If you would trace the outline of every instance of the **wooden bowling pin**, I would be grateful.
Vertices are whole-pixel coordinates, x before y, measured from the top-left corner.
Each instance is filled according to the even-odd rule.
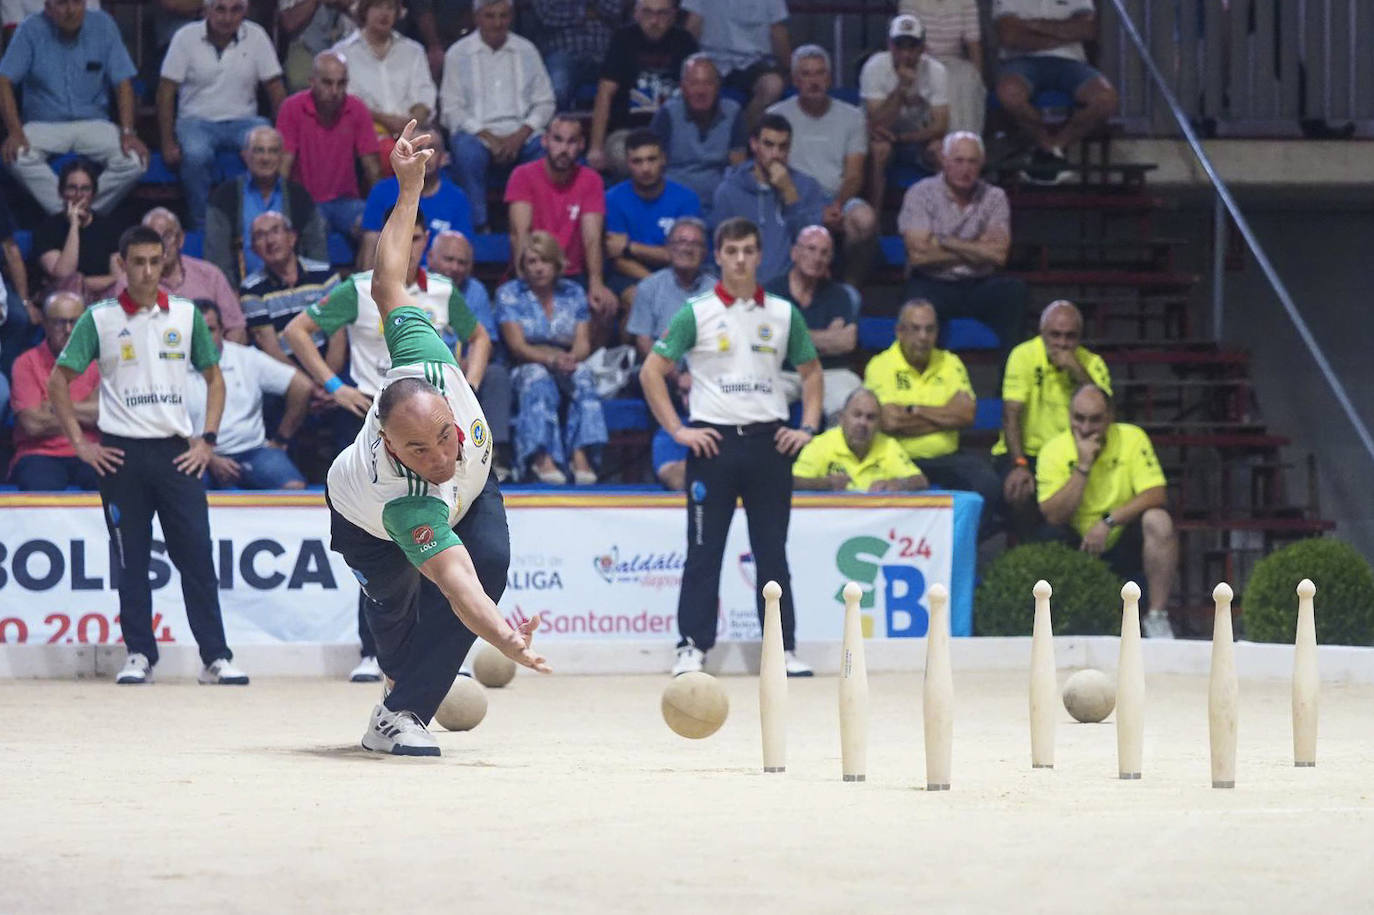
[[[1209,694],[1209,728],[1212,784],[1214,788],[1234,788],[1237,750],[1238,704],[1238,688],[1231,611],[1232,589],[1224,582],[1217,585],[1213,593],[1215,607]]]
[[[764,584],[762,592],[765,599],[760,666],[759,697],[764,773],[784,772],[786,755],[786,719],[787,687],[781,624],[780,598],[783,590],[774,580]]]
[[[1318,723],[1319,680],[1314,608],[1315,584],[1309,579],[1304,579],[1297,585],[1298,607],[1292,691],[1292,712],[1295,767],[1314,767],[1316,763],[1316,746]]]
[[[934,584],[928,590],[929,624],[923,686],[923,711],[927,791],[950,790],[953,722],[953,688],[950,652],[950,626],[947,588],[941,584]]]
[[[1116,694],[1116,723],[1119,777],[1123,779],[1140,779],[1142,768],[1145,684],[1144,680],[1139,613],[1140,587],[1134,582],[1126,582],[1121,591],[1123,605]]]
[[[862,589],[856,582],[850,581],[843,588],[844,608],[843,640],[839,682],[839,706],[843,780],[847,782],[863,782],[866,778],[866,765],[869,719],[869,696],[860,605]]]
[[[1046,580],[1038,580],[1033,588],[1035,607],[1031,654],[1031,672],[1029,697],[1032,763],[1033,768],[1053,768],[1056,714],[1061,701],[1057,684],[1050,606],[1049,601],[1053,590]]]

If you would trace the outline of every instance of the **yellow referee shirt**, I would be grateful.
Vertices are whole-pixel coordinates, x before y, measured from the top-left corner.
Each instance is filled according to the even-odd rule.
[[[1051,365],[1043,338],[1037,336],[1015,347],[1008,356],[1002,389],[1002,400],[1024,403],[1021,415],[1022,447],[1027,456],[1036,457],[1046,442],[1069,428],[1070,402],[1078,384],[1068,372]],[[1093,383],[1112,394],[1110,375],[1103,358],[1080,345],[1074,353]],[[991,451],[995,455],[1006,454],[1007,450],[1004,431]]]
[[[1103,447],[1091,469],[1082,499],[1071,520],[1072,527],[1082,536],[1107,514],[1146,490],[1167,485],[1148,434],[1138,426],[1114,422],[1108,429]],[[1060,490],[1070,479],[1078,460],[1077,448],[1071,431],[1065,431],[1047,442],[1040,451],[1036,468],[1038,502],[1042,504]],[[1123,529],[1116,527],[1108,534],[1107,547],[1113,546],[1120,537]]]
[[[922,473],[896,440],[880,431],[876,433],[866,456],[862,459],[855,456],[847,443],[841,427],[836,426],[813,438],[801,451],[793,467],[794,476],[809,479],[818,479],[837,473],[844,473],[850,478],[847,490],[866,491],[877,481],[909,478]]]
[[[942,407],[959,391],[974,395],[966,368],[958,356],[948,351],[936,348],[932,350],[930,360],[924,372],[918,372],[905,358],[898,343],[894,342],[890,347],[870,360],[865,371],[864,384],[876,394],[882,404],[891,404]],[[913,460],[939,457],[958,451],[960,434],[952,430],[896,439]]]

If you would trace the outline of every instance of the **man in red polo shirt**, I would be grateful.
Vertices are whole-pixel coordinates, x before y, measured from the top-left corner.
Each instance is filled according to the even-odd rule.
[[[325,51],[315,56],[309,88],[290,96],[281,105],[276,126],[283,138],[284,153],[280,174],[305,186],[331,230],[356,239],[364,209],[366,192],[380,177],[379,145],[369,110],[360,99],[347,93],[348,71],[344,58],[336,52]],[[355,162],[361,160],[367,186],[360,189]]]
[[[514,169],[507,184],[505,200],[509,205],[512,257],[518,265],[521,250],[533,230],[547,231],[557,239],[566,257],[564,274],[587,288],[589,303],[594,312],[604,319],[613,315],[618,307],[618,297],[604,284],[603,263],[603,234],[605,215],[605,196],[603,180],[595,171],[577,163],[586,141],[582,121],[572,116],[559,114],[555,117],[543,137],[545,157]]]
[[[77,321],[85,309],[81,297],[71,292],[56,292],[49,296],[42,309],[45,340],[19,356],[12,366],[11,408],[15,418],[14,440],[16,451],[10,474],[11,481],[23,491],[59,491],[73,485],[85,490],[97,490],[99,478],[93,468],[77,458],[71,443],[64,434],[47,396],[47,383],[57,357],[65,346]],[[96,443],[100,440],[97,430],[99,371],[95,362],[71,382],[71,393],[76,416],[86,438]]]

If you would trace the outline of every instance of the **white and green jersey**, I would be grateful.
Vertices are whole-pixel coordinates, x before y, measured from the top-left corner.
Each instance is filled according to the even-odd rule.
[[[350,522],[377,537],[395,542],[416,567],[446,548],[461,542],[451,528],[465,515],[486,484],[493,448],[483,412],[451,352],[444,344],[426,312],[417,306],[406,306],[392,311],[386,323],[384,338],[392,366],[382,379],[381,388],[402,377],[424,378],[441,391],[451,407],[461,440],[457,470],[451,481],[435,486],[412,472],[389,453],[382,439],[375,400],[357,439],[335,458],[327,477],[328,497],[334,509]]]
[[[129,438],[144,439],[192,436],[192,423],[185,400],[188,371],[202,371],[220,361],[204,318],[191,300],[158,292],[155,304],[141,308],[125,291],[117,297],[93,303],[79,318],[57,364],[79,374],[96,360],[100,375],[98,428],[105,433]]]
[[[372,270],[354,274],[347,280],[335,286],[328,296],[308,307],[307,312],[320,328],[326,338],[342,327],[347,327],[350,349],[350,373],[359,392],[376,397],[392,360],[382,331],[380,311],[371,294]],[[439,330],[449,329],[464,343],[470,338],[476,323],[464,297],[447,277],[418,270],[415,282],[407,290],[414,304],[423,310]]]
[[[727,425],[787,420],[789,409],[781,381],[782,366],[785,360],[797,367],[818,357],[802,315],[789,301],[757,290],[752,300],[735,299],[718,283],[712,291],[691,299],[674,315],[666,332],[654,345],[654,352],[674,362],[685,356],[692,377],[688,408],[691,420]]]

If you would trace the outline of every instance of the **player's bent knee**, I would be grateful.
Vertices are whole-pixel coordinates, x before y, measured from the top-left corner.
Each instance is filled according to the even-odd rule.
[[[765,73],[756,80],[753,89],[754,96],[767,102],[772,102],[781,97],[785,87],[782,77],[775,73]]]

